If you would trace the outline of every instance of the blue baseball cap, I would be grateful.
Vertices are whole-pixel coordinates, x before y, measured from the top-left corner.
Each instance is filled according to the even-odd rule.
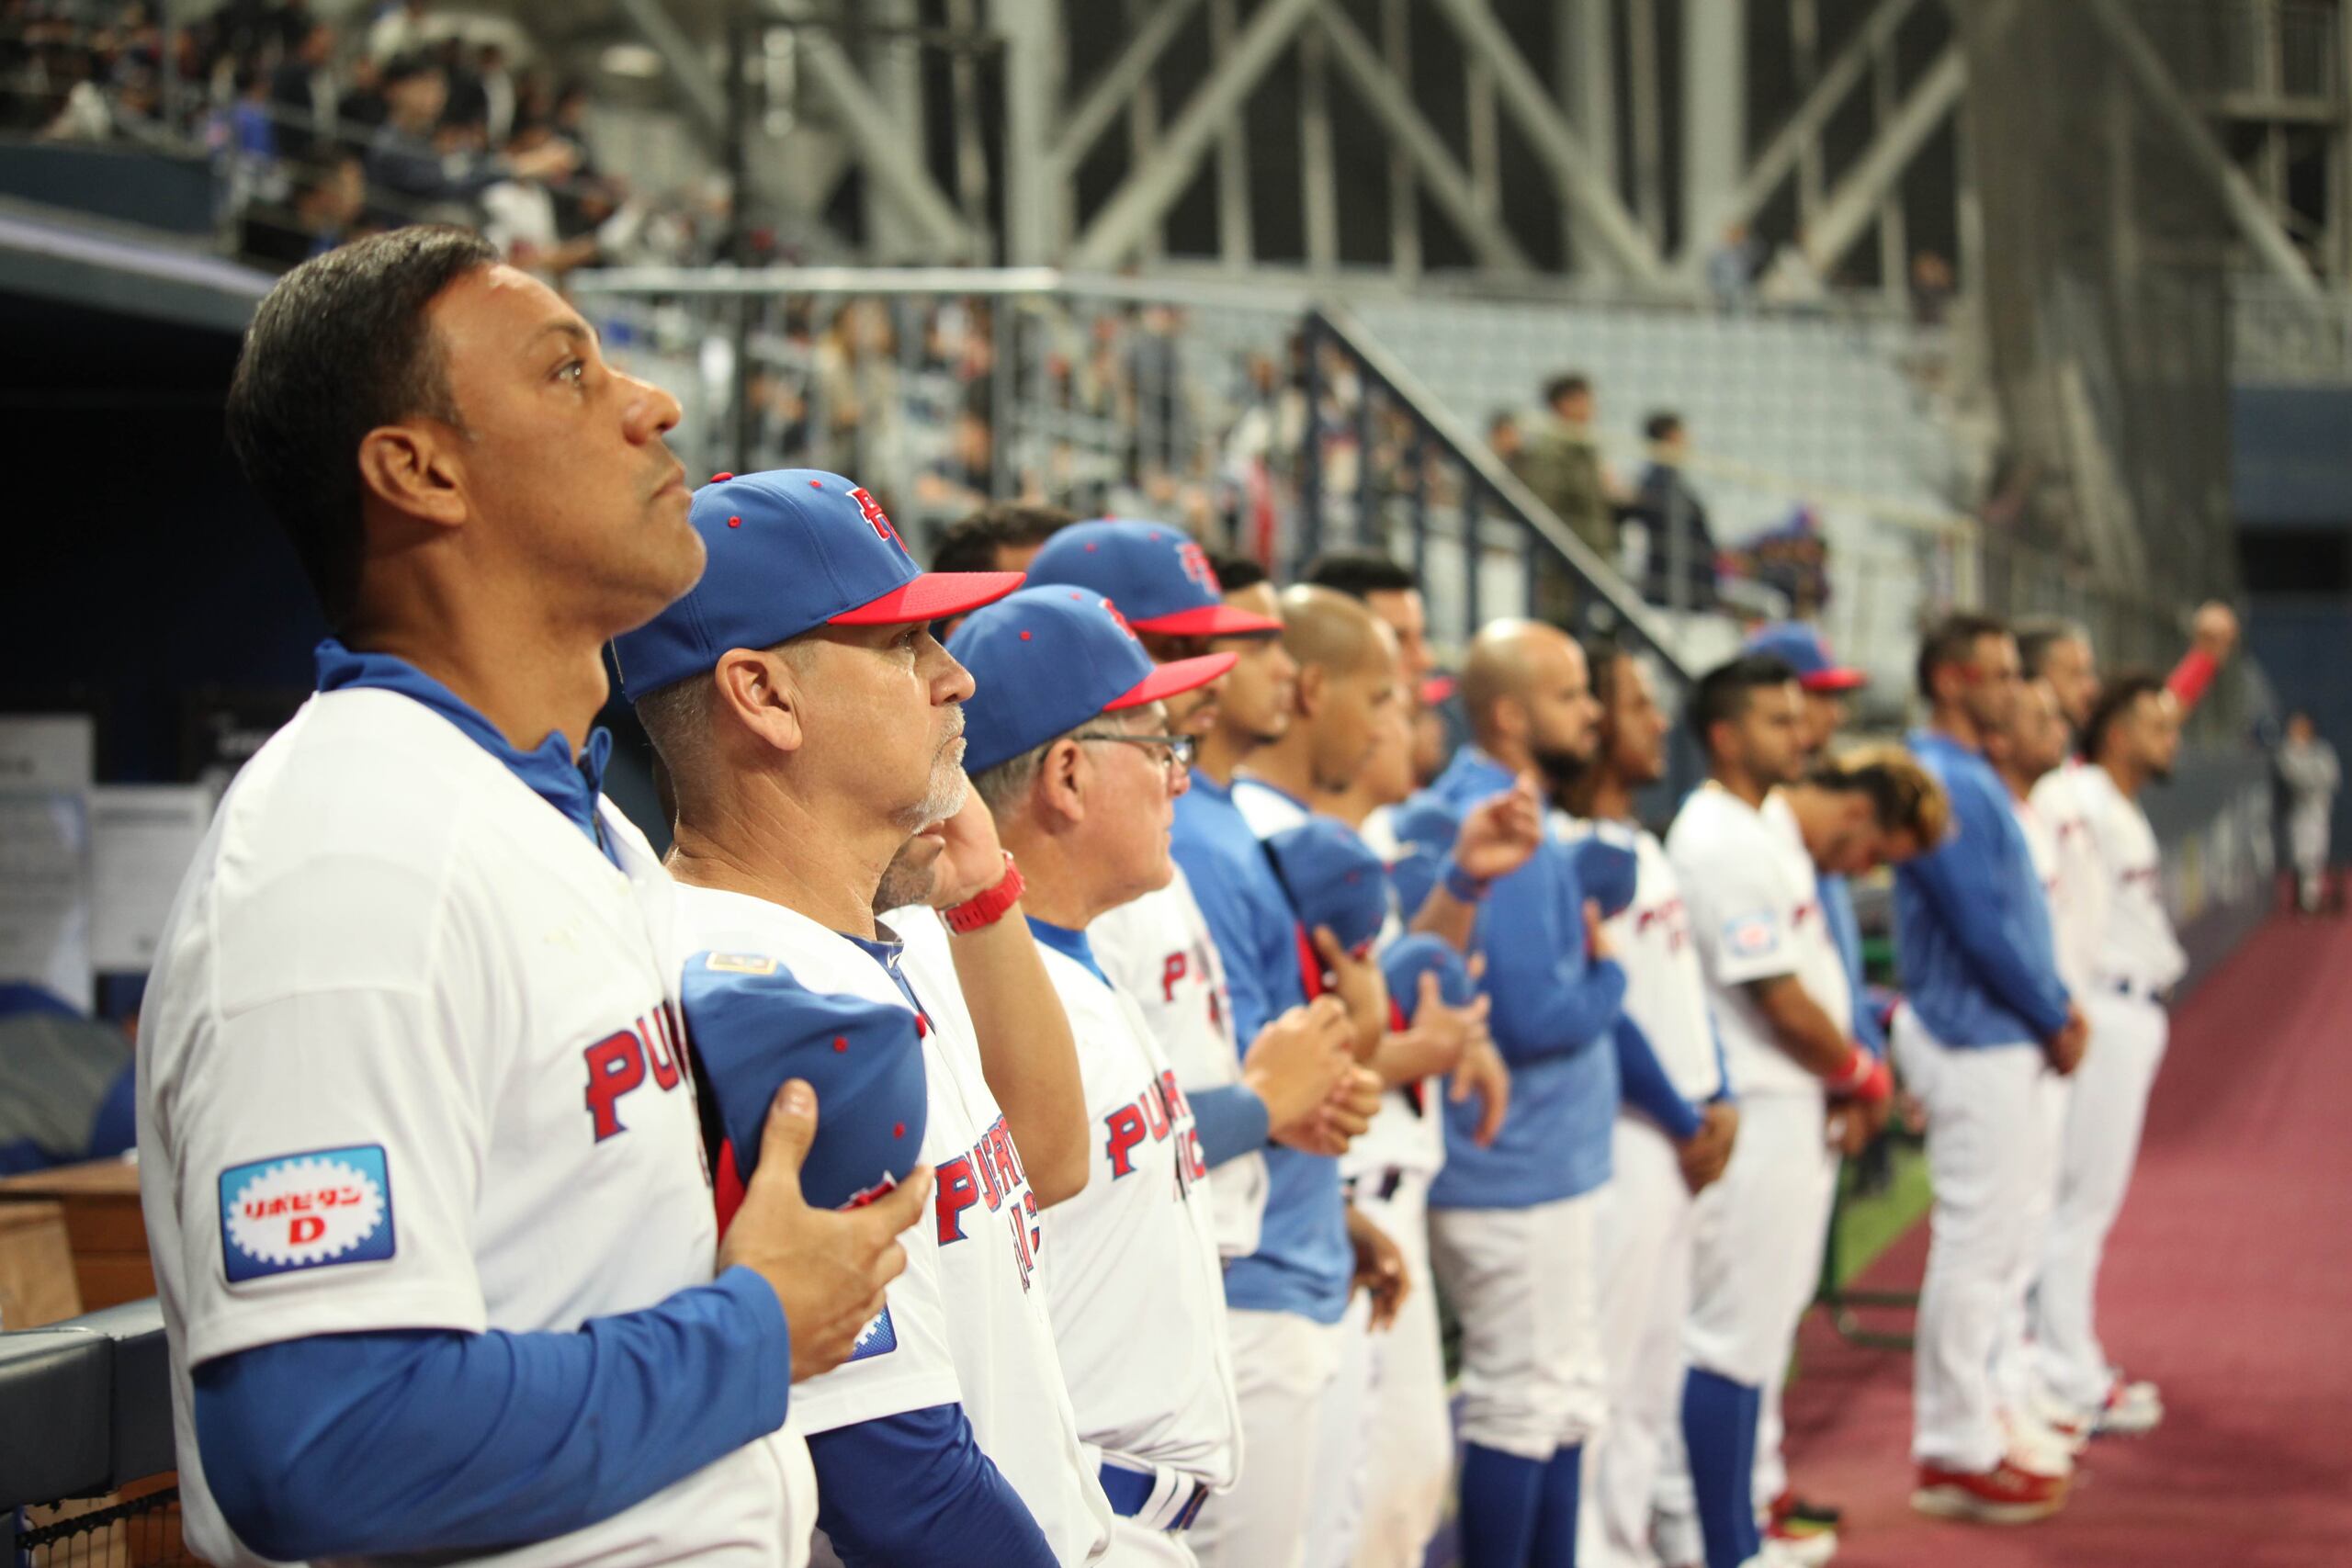
[[[1216,637],[1280,633],[1282,622],[1224,604],[1221,589],[1206,552],[1182,529],[1147,521],[1100,519],[1062,528],[1048,539],[1028,567],[1031,582],[1067,584],[1091,590],[1111,601],[1133,629],[1170,636]]]
[[[1766,625],[1751,634],[1746,645],[1746,652],[1777,657],[1795,670],[1801,685],[1805,691],[1825,693],[1850,691],[1869,683],[1866,672],[1837,664],[1818,629],[1804,622],[1785,621]]]
[[[1381,966],[1391,999],[1409,1027],[1419,998],[1420,976],[1433,972],[1439,976],[1442,1001],[1452,1007],[1467,1006],[1476,992],[1463,955],[1441,939],[1426,932],[1407,935],[1390,945],[1381,955]]]
[[[771,955],[704,951],[686,960],[682,998],[691,1035],[711,1085],[737,1177],[747,1184],[759,1162],[769,1106],[786,1080],[796,1077],[810,1082],[818,1100],[818,1131],[800,1171],[804,1196],[814,1208],[858,1207],[897,1186],[918,1164],[926,1122],[927,1086],[918,1017],[904,1007],[808,990]]]
[[[970,615],[953,633],[947,649],[972,673],[976,690],[964,703],[965,770],[975,775],[1074,729],[1100,714],[1136,707],[1204,685],[1229,671],[1238,657],[1229,652],[1155,664],[1117,611],[1102,595],[1075,587],[1046,586],[1023,589]]]
[[[1638,880],[1638,852],[1629,835],[1607,824],[1596,824],[1591,831],[1570,841],[1567,846],[1584,897],[1598,902],[1604,919],[1623,912],[1634,902]]]
[[[897,530],[868,491],[840,475],[812,469],[784,469],[739,476],[723,473],[694,494],[689,520],[707,545],[707,566],[697,584],[648,624],[614,640],[624,692],[632,702],[665,686],[709,671],[731,648],[769,648],[824,625],[864,626],[920,622],[967,612],[1013,591],[1023,580],[1018,572],[926,573],[919,570]]]
[[[1332,818],[1317,817],[1267,837],[1265,846],[1301,923],[1309,931],[1327,926],[1349,952],[1359,950],[1376,938],[1390,910],[1385,863],[1354,831]]]

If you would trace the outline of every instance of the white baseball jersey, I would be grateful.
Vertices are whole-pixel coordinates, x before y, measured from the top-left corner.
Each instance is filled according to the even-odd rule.
[[[1744,1098],[1769,1093],[1821,1094],[1821,1080],[1789,1055],[1745,987],[1754,981],[1792,974],[1841,1032],[1851,1032],[1852,1000],[1845,967],[1819,902],[1816,872],[1785,797],[1775,791],[1758,810],[1710,781],[1691,795],[1668,833],[1667,851],[1683,889],[1732,1083]]]
[[[694,949],[775,955],[807,988],[921,1010],[927,1092],[923,1158],[935,1173],[933,1212],[900,1237],[910,1266],[887,1290],[887,1308],[897,1349],[855,1359],[796,1389],[790,1424],[808,1432],[960,1399],[978,1446],[1027,1506],[1061,1562],[1081,1564],[1100,1551],[1108,1536],[1109,1507],[1080,1445],[1044,1299],[1042,1220],[1002,1115],[988,1087],[943,930],[925,910],[892,911],[909,945],[864,944],[781,906],[741,894],[688,886],[677,895]]]
[[[1089,926],[1087,934],[1098,963],[1111,981],[1137,1006],[1161,1054],[1175,1070],[1179,1085],[1189,1090],[1223,1088],[1240,1082],[1240,1044],[1236,1039],[1223,963],[1184,873],[1178,866],[1169,886],[1105,913]],[[1257,1250],[1266,1199],[1267,1175],[1263,1153],[1253,1150],[1230,1158],[1207,1173],[1219,1252],[1227,1258],[1246,1257]]]
[[[2160,991],[2177,983],[2188,967],[2165,904],[2158,841],[2142,807],[2120,791],[2104,767],[2084,766],[2077,785],[2100,868],[2105,907],[2105,926],[2094,969],[2098,979]]]
[[[1038,951],[1069,1019],[1078,1049],[1090,1130],[1089,1174],[1085,1189],[1056,1207],[1046,1282],[1057,1342],[1083,1439],[1108,1454],[1178,1470],[1219,1489],[1231,1485],[1239,1466],[1239,1423],[1215,1225],[1203,1184],[1206,1170],[1190,1106],[1135,1003],[1080,959],[1041,939]]]
[[[209,1562],[251,1562],[208,1492],[192,1422],[191,1366],[277,1341],[369,1330],[574,1331],[586,1319],[642,1310],[713,1277],[717,1227],[678,1015],[671,884],[642,839],[608,803],[597,806],[622,869],[488,750],[423,704],[383,687],[355,686],[316,695],[243,770],[226,795],[168,919],[150,987],[138,1060],[141,1189],[170,1348],[186,1538]],[[782,1431],[729,1455],[609,1519],[496,1555],[502,1564],[806,1562],[815,1485],[800,1439]]]
[[[1724,1087],[1705,978],[1679,877],[1664,845],[1649,831],[1613,823],[1597,824],[1554,813],[1555,830],[1565,839],[1593,832],[1619,836],[1636,854],[1636,884],[1633,902],[1603,926],[1627,982],[1624,1009],[1647,1036],[1660,1065],[1677,1091],[1696,1104],[1713,1099]]]
[[[2107,919],[2107,889],[2085,804],[2082,763],[2071,760],[2037,781],[2021,815],[2048,898],[2059,971],[2069,990],[2080,994],[2092,981]],[[2035,843],[2036,831],[2043,835],[2047,843]],[[2041,858],[2046,852],[2051,858],[2045,866]]]

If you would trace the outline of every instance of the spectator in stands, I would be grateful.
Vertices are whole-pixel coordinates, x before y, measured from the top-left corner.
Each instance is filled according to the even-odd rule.
[[[1727,224],[1717,245],[1707,254],[1706,270],[1709,288],[1718,305],[1725,309],[1741,309],[1749,303],[1753,293],[1755,273],[1758,258],[1758,245],[1744,221]]]
[[[312,23],[271,72],[268,98],[269,112],[276,125],[280,151],[286,156],[300,159],[316,159],[328,142],[337,110],[337,94],[331,66],[335,39],[334,29],[323,23]]]
[[[2287,820],[2290,856],[2297,881],[2298,908],[2304,914],[2318,914],[2323,905],[2327,874],[2331,815],[2335,797],[2342,780],[2337,754],[2331,744],[2318,736],[2311,714],[2299,710],[2288,716],[2284,740],[2278,752],[2277,766],[2289,795]]]
[[[1716,604],[1716,549],[1704,502],[1690,486],[1682,468],[1688,454],[1688,433],[1680,415],[1668,410],[1653,413],[1644,424],[1651,455],[1625,521],[1638,525],[1638,541],[1628,537],[1629,570],[1648,603],[1679,610],[1711,611]]]
[[[1521,474],[1526,449],[1525,436],[1517,413],[1509,410],[1499,410],[1491,414],[1487,423],[1487,438],[1488,446],[1504,466],[1516,475]]]
[[[1955,290],[1954,276],[1951,265],[1939,253],[1923,250],[1913,259],[1910,271],[1910,288],[1914,320],[1922,326],[1939,326],[1943,323]]]
[[[379,64],[424,51],[430,46],[436,29],[429,16],[425,0],[404,0],[385,11],[369,29],[367,53]]]
[[[434,141],[447,101],[447,84],[439,67],[422,56],[407,56],[394,62],[382,73],[390,115],[370,143],[365,167],[369,186],[390,192],[410,204],[410,209],[387,214],[394,221],[416,220],[415,207],[468,202],[492,186],[506,180],[560,177],[577,165],[577,152],[567,143],[556,141],[513,158],[447,157]]]
[[[1594,438],[1595,393],[1589,377],[1573,371],[1555,378],[1544,389],[1550,418],[1528,441],[1521,478],[1537,497],[1607,563],[1614,567],[1618,554],[1617,521],[1611,485]]]
[[[481,198],[485,216],[483,232],[511,265],[552,279],[600,259],[599,241],[593,232],[565,240],[559,229],[556,198],[543,177],[520,174],[486,188]],[[521,126],[505,146],[508,166],[517,169],[531,163],[535,154],[554,142],[552,127],[544,121]]]
[[[472,62],[472,71],[482,97],[486,134],[492,146],[503,145],[511,138],[517,125],[515,82],[508,71],[504,49],[492,39],[481,45]]]
[[[347,83],[335,103],[336,139],[340,146],[363,157],[377,130],[385,123],[390,107],[383,91],[381,64],[370,56],[362,56],[352,62],[347,73]]]
[[[290,209],[257,209],[246,215],[240,247],[247,257],[282,271],[357,237],[366,205],[366,188],[361,159],[346,152],[334,156],[326,164],[307,167],[296,179]]]

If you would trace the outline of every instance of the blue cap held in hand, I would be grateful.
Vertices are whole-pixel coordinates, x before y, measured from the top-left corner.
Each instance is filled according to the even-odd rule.
[[[810,1206],[825,1209],[854,1208],[891,1190],[917,1166],[926,1123],[927,1085],[917,1015],[901,1006],[808,990],[771,955],[704,952],[685,964],[682,996],[689,1031],[716,1097],[736,1176],[748,1184],[760,1158],[769,1108],[785,1081],[797,1077],[809,1082],[817,1097],[818,1130],[800,1170],[803,1193]]]
[[[614,640],[625,695],[630,700],[707,671],[732,648],[768,649],[825,625],[865,626],[921,622],[963,613],[1014,591],[1023,580],[1018,572],[926,573],[919,570],[895,526],[866,491],[842,476],[814,469],[787,469],[718,478],[695,493],[688,516],[707,549],[705,571],[695,586],[644,626]]]
[[[1348,951],[1358,951],[1376,938],[1389,913],[1389,891],[1383,862],[1355,832],[1335,819],[1319,817],[1269,836],[1264,843],[1300,921],[1309,931],[1327,926]]]
[[[1281,633],[1281,621],[1227,605],[1207,554],[1182,529],[1145,521],[1102,519],[1066,527],[1051,536],[1028,566],[1032,584],[1059,583],[1091,590],[1109,600],[1135,630],[1162,635],[1207,637]]]
[[[966,772],[976,775],[1079,728],[1098,715],[1136,707],[1207,684],[1231,670],[1237,656],[1229,652],[1155,664],[1120,615],[1100,593],[1062,586],[1037,586],[1001,598],[965,619],[950,638],[948,649],[972,674],[976,692],[963,704]]]
[[[1420,998],[1421,976],[1433,972],[1439,976],[1441,999],[1450,1007],[1464,1007],[1473,999],[1476,990],[1463,955],[1442,939],[1427,933],[1412,933],[1395,942],[1381,954],[1381,966],[1390,997],[1409,1028]]]
[[[1598,823],[1588,832],[1567,842],[1566,848],[1573,862],[1584,897],[1599,903],[1602,918],[1611,919],[1632,906],[1635,894],[1638,877],[1638,852],[1629,833],[1612,824]]]

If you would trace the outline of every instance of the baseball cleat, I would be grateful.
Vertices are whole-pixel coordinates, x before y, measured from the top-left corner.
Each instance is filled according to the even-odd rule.
[[[2094,1433],[2141,1436],[2153,1430],[2164,1420],[2165,1409],[2157,1386],[2149,1381],[2128,1382],[2119,1375],[2106,1404],[2096,1418]]]
[[[1835,1529],[1842,1524],[1842,1509],[1835,1506],[1818,1503],[1800,1496],[1792,1489],[1786,1489],[1770,1505],[1770,1517],[1774,1521],[1789,1523],[1797,1527]]]
[[[2054,1427],[2029,1413],[2004,1410],[1999,1416],[2007,1444],[2007,1457],[2020,1469],[2034,1474],[2064,1479],[2073,1474],[2079,1440],[2067,1437]]]
[[[2059,1512],[2067,1498],[2067,1483],[2062,1479],[2032,1474],[2006,1460],[1988,1472],[1962,1472],[1926,1463],[1918,1465],[1917,1486],[1910,1500],[1915,1510],[1935,1517],[1978,1523],[2013,1525],[2034,1522]]]
[[[1771,1561],[1789,1564],[1791,1568],[1825,1568],[1836,1555],[1838,1546],[1838,1531],[1828,1529],[1805,1529],[1784,1522],[1774,1522],[1767,1528],[1764,1538],[1764,1547],[1778,1553]]]

